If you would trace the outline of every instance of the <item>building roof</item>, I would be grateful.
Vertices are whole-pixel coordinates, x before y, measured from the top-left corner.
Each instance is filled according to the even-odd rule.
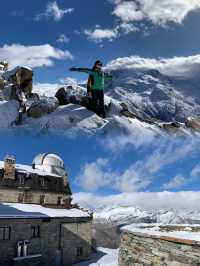
[[[47,208],[40,205],[32,204],[11,203],[0,203],[0,219],[10,218],[14,219],[21,218],[89,218],[90,214],[88,212],[80,210],[75,208],[71,209],[61,209]]]
[[[53,173],[49,171],[47,170],[49,169],[40,168],[42,169],[33,169],[32,166],[25,165],[21,164],[16,164],[15,167],[17,171],[17,172],[21,172],[29,174],[30,173],[37,174],[41,176],[51,176],[58,177],[62,177],[64,176],[60,175]],[[4,169],[4,161],[0,161],[0,168]]]

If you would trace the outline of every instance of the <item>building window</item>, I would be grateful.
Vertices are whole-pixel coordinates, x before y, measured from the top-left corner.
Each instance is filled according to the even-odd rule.
[[[44,178],[40,178],[40,184],[43,188],[45,185],[45,179]]]
[[[79,257],[83,256],[83,247],[77,247],[77,257]]]
[[[57,205],[62,205],[62,197],[59,196],[57,200]]]
[[[0,240],[10,240],[11,230],[11,228],[7,226],[3,227],[0,227]]]
[[[18,196],[18,201],[19,203],[23,203],[24,201],[24,193],[19,193]]]
[[[40,195],[40,204],[43,205],[45,204],[45,195]]]
[[[19,181],[20,185],[24,185],[25,183],[25,179],[23,175],[20,175],[19,177]]]
[[[38,225],[34,226],[31,227],[32,231],[32,238],[39,238],[40,236],[40,226]]]

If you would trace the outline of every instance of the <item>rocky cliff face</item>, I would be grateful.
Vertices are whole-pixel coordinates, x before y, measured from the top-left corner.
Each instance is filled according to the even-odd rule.
[[[108,95],[114,98],[126,103],[131,111],[135,112],[142,117],[151,119],[152,118],[166,122],[174,121],[183,122],[190,116],[198,117],[200,114],[200,89],[200,82],[199,82],[190,78],[181,78],[169,77],[160,73],[158,70],[148,70],[148,71],[124,69],[125,70],[117,70],[113,71],[113,80],[112,84],[109,84],[107,90]]]

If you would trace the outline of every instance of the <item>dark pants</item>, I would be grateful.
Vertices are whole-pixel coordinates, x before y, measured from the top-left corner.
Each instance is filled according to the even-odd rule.
[[[93,109],[96,113],[98,115],[104,118],[105,118],[104,101],[104,91],[102,90],[92,90],[92,101]]]

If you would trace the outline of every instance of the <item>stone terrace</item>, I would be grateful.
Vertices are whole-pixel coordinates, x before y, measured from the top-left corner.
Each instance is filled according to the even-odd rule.
[[[120,248],[119,255],[119,262],[118,266],[138,266],[143,265],[162,266],[185,266],[191,265],[200,266],[200,226],[190,225],[164,225],[166,226],[158,225],[149,225],[151,226],[143,225],[138,226],[134,225],[133,225],[123,227],[122,231]]]

